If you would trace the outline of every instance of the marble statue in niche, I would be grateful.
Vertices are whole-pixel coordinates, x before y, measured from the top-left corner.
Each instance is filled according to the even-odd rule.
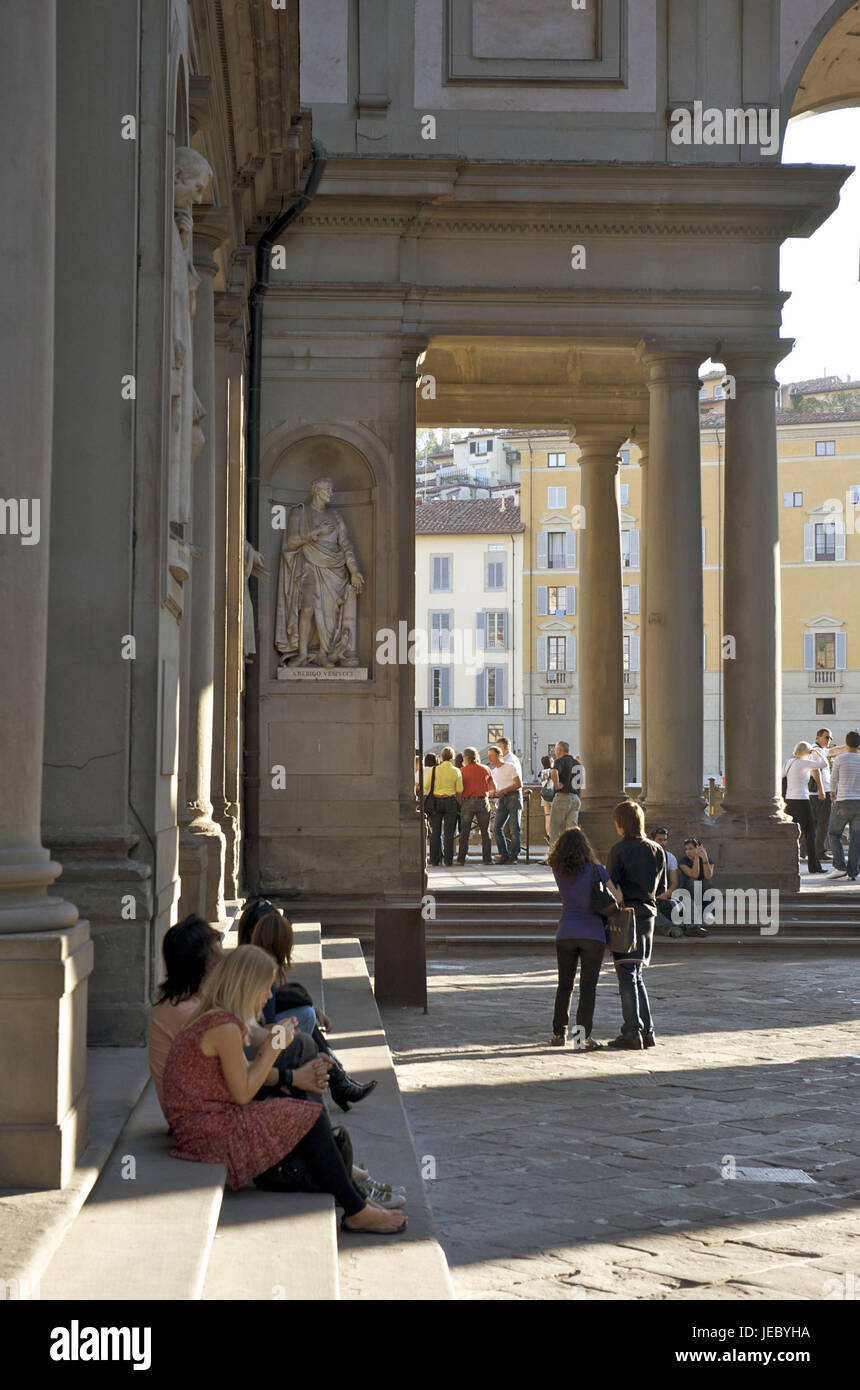
[[[174,211],[171,260],[171,401],[169,455],[170,503],[170,522],[180,526],[186,526],[191,520],[191,465],[203,442],[199,424],[203,412],[195,393],[193,381],[192,322],[194,316],[196,290],[200,282],[195,272],[191,258],[192,206],[200,203],[214,173],[204,157],[189,147],[178,147],[175,154]]]
[[[345,523],[340,514],[329,506],[334,491],[331,479],[322,476],[311,483],[311,501],[290,507],[280,557],[275,633],[275,644],[284,667],[352,668],[360,665],[356,649],[356,600],[365,585]]]

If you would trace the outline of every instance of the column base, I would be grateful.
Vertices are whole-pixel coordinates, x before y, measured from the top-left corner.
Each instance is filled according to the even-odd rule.
[[[683,802],[670,802],[649,801],[645,804],[646,818],[646,835],[652,839],[655,828],[664,827],[669,831],[668,849],[678,857],[682,856],[684,839],[691,835],[707,843],[715,822],[708,814],[703,799],[699,799]]]
[[[45,832],[48,843],[62,863],[62,886],[69,900],[90,924],[96,956],[95,968],[89,985],[88,1016],[88,1043],[93,1046],[140,1046],[146,1043],[150,1000],[147,991],[151,950],[151,925],[153,913],[152,871],[148,863],[131,858],[139,839],[122,827],[112,830],[71,833],[58,830]]]
[[[770,808],[736,808],[725,812],[710,823],[705,843],[716,866],[714,886],[720,888],[761,888],[794,894],[800,890],[797,828],[793,821]]]
[[[611,847],[619,838],[614,822],[614,811],[616,806],[626,798],[623,792],[609,796],[583,796],[579,820],[579,825],[587,837],[599,861],[605,862]]]
[[[179,869],[182,888],[178,910],[180,920],[193,912],[214,926],[224,926],[226,922],[224,895],[224,875],[225,843],[222,829],[213,821],[207,818],[197,820],[181,828],[179,838]]]
[[[0,1186],[42,1190],[60,1188],[69,1184],[76,1162],[88,1141],[89,1099],[85,1088],[87,983],[93,964],[93,946],[87,921],[61,931],[0,935],[0,1055],[15,1062],[0,1069]]]

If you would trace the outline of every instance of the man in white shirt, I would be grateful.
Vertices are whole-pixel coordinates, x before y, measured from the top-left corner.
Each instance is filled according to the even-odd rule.
[[[845,877],[855,882],[860,872],[860,733],[853,731],[846,735],[845,751],[838,754],[834,760],[831,775],[831,789],[832,807],[829,828],[829,840],[833,856],[833,864],[836,876]],[[849,850],[847,871],[842,843],[842,834],[847,824],[849,828]]]
[[[517,776],[522,783],[522,765],[520,760],[511,750],[510,742],[506,737],[502,737],[497,740],[502,756],[502,761],[513,766]]]
[[[825,794],[825,800],[812,795],[811,804],[815,828],[816,850],[819,860],[829,856],[828,847],[828,829],[831,811],[830,786],[830,774],[831,758],[844,750],[844,746],[837,748],[833,747],[833,737],[830,729],[822,728],[817,732],[815,744],[809,756],[818,763],[821,777],[821,787]]]
[[[520,810],[522,806],[522,782],[513,757],[508,761],[504,761],[501,747],[496,746],[489,749],[488,762],[495,789],[490,795],[497,800],[493,829],[499,854],[496,863],[509,865],[517,862],[521,847],[520,824]],[[511,841],[506,838],[504,828],[507,822]]]

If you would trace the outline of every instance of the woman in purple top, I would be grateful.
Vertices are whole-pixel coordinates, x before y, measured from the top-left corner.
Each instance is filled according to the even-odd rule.
[[[577,964],[580,970],[579,996],[576,1017],[579,1050],[598,1051],[601,1045],[591,1038],[597,983],[606,945],[606,934],[603,918],[590,910],[590,896],[593,883],[598,879],[609,883],[609,876],[603,866],[596,861],[591,845],[582,830],[577,827],[564,831],[553,846],[547,861],[553,871],[562,901],[562,913],[556,933],[556,947],[558,966],[558,985],[554,1008],[552,1045],[563,1047],[566,1041]]]

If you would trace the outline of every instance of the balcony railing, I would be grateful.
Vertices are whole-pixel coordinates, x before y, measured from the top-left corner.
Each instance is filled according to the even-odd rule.
[[[818,669],[813,671],[809,672],[809,683],[810,687],[841,687],[843,683],[843,672],[840,670],[826,669]]]
[[[639,671],[623,671],[623,680],[624,686],[634,688],[638,686],[639,678]]]
[[[545,673],[545,682],[550,685],[563,686],[567,686],[572,685],[573,673],[565,671],[549,671]]]

